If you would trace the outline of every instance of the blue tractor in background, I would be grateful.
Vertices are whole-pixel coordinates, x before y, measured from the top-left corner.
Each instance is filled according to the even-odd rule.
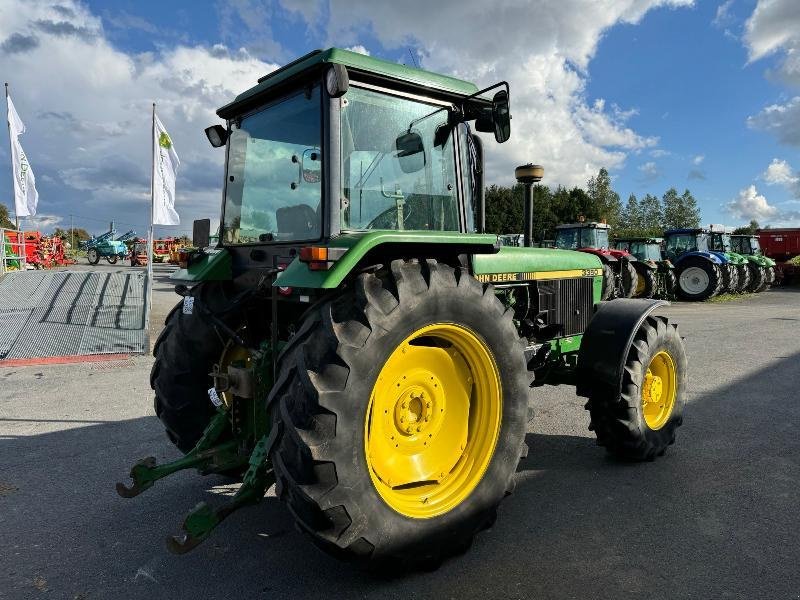
[[[710,251],[708,245],[708,232],[703,229],[672,229],[664,232],[664,257],[674,265],[677,280],[676,293],[682,300],[697,301],[706,300],[726,290],[736,289],[736,285],[732,279],[734,271],[723,253]]]
[[[112,225],[109,231],[99,236],[91,238],[80,243],[80,248],[86,250],[88,262],[93,265],[98,264],[100,258],[105,258],[110,264],[114,264],[119,260],[124,259],[128,252],[127,246],[122,238],[125,237],[135,237],[135,231],[131,231],[125,234],[118,239],[114,239],[116,232]]]

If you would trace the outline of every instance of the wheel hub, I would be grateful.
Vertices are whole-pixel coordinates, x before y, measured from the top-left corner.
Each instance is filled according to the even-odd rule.
[[[668,421],[674,406],[677,393],[677,379],[675,363],[668,351],[662,350],[655,355],[650,362],[641,385],[641,392],[642,412],[645,422],[650,429],[657,430],[664,426]]]
[[[501,410],[499,371],[485,343],[469,330],[457,325],[442,323],[421,328],[396,347],[381,369],[371,395],[365,426],[365,447],[367,463],[374,486],[390,507],[409,517],[424,518],[441,514],[457,505],[478,483],[491,458],[499,433]]]

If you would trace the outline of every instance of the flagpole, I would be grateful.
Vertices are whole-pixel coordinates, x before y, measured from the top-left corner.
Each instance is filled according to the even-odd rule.
[[[15,179],[14,172],[13,149],[13,142],[11,138],[10,122],[8,119],[8,108],[9,86],[8,82],[5,82],[6,111],[7,113],[7,125],[9,137],[9,144],[11,161],[12,171],[12,189],[16,190],[15,189],[16,184]],[[15,228],[19,231],[19,218],[15,207]],[[16,192],[15,195],[16,198]]]
[[[147,290],[147,301],[146,312],[147,316],[146,320],[147,334],[149,334],[149,322],[152,303],[153,273],[153,226],[154,204],[154,187],[155,183],[154,179],[155,161],[155,109],[156,105],[154,101],[152,105],[151,140],[151,195],[150,212],[148,232]]]

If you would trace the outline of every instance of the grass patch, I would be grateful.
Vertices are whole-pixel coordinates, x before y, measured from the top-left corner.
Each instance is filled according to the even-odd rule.
[[[706,300],[705,302],[712,303],[722,303],[729,302],[735,300],[750,298],[756,295],[755,293],[733,294],[729,293],[725,293],[711,298]]]

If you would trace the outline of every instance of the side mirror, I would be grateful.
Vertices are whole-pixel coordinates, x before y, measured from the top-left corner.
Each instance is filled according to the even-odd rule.
[[[511,129],[510,124],[511,117],[509,103],[509,96],[507,90],[500,90],[495,95],[492,101],[492,118],[494,126],[494,132],[495,138],[498,143],[502,143],[506,141],[510,138],[510,133]]]
[[[217,148],[225,145],[228,138],[228,130],[221,125],[217,124],[209,127],[205,129],[206,135],[213,148]]]
[[[319,183],[321,180],[321,154],[319,150],[311,149],[307,149],[302,153],[301,165],[302,177],[305,182],[310,183]]]
[[[193,246],[197,248],[204,248],[209,246],[210,240],[210,219],[200,219],[193,222]]]
[[[325,77],[327,92],[331,98],[338,98],[345,94],[349,88],[349,75],[345,66],[341,64],[335,63],[327,70]]]
[[[414,173],[423,169],[426,163],[425,149],[423,141],[420,135],[415,132],[410,131],[401,135],[396,139],[397,157],[401,170],[405,173]]]

